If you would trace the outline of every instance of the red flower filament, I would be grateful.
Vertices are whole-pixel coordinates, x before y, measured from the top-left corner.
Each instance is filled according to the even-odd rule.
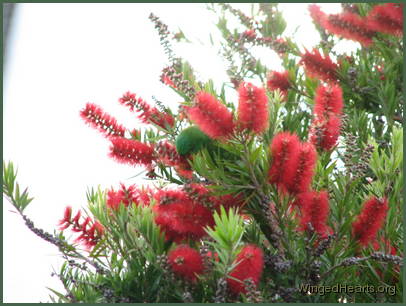
[[[152,146],[146,144],[135,140],[131,140],[124,138],[117,138],[119,137],[111,139],[112,145],[110,148],[110,152],[109,156],[117,161],[121,163],[126,163],[132,165],[147,165],[151,164],[152,160],[154,159],[153,155],[154,151]]]
[[[160,190],[154,195],[158,203],[154,206],[155,216],[155,221],[165,233],[168,240],[172,240],[178,242],[189,239],[197,240],[206,235],[204,227],[214,225],[214,220],[211,210],[201,204],[194,201],[183,190]]]
[[[197,276],[203,274],[204,269],[204,265],[202,257],[198,251],[186,245],[180,245],[168,253],[168,260],[171,267],[174,273],[188,280],[193,282],[197,280]]]
[[[238,263],[236,267],[231,271],[229,276],[233,278],[227,278],[227,282],[229,287],[232,292],[236,294],[243,293],[245,294],[246,292],[244,281],[251,278],[257,286],[261,277],[264,264],[263,252],[260,248],[254,245],[247,245],[242,248],[236,259],[234,263]]]
[[[93,221],[90,217],[86,217],[84,221],[80,223],[81,213],[80,209],[75,217],[71,220],[72,213],[72,209],[69,205],[65,210],[64,217],[59,223],[60,227],[60,230],[64,230],[72,226],[71,230],[75,232],[81,232],[80,236],[75,239],[75,242],[81,242],[89,250],[97,244],[100,240],[104,234],[104,228],[97,220]]]
[[[291,86],[289,78],[289,73],[288,71],[280,72],[275,71],[271,71],[268,75],[267,84],[268,89],[272,91],[277,90],[279,90],[286,99],[288,89],[291,87]]]
[[[403,32],[403,4],[389,3],[378,5],[374,6],[367,16],[367,23],[369,27],[373,30],[384,33],[399,36],[401,36]]]
[[[233,117],[231,113],[227,108],[227,107],[210,94],[205,92],[197,92],[195,100],[195,105],[188,108],[188,117],[197,124],[201,130],[211,138],[220,140],[227,139],[232,133],[234,128]]]
[[[303,64],[306,72],[310,77],[319,78],[326,82],[333,82],[337,81],[337,72],[338,66],[332,61],[328,55],[323,58],[319,51],[314,48],[311,54],[308,50],[302,55],[300,63]]]
[[[297,157],[300,145],[300,141],[296,134],[292,134],[288,132],[283,132],[276,134],[272,141],[271,147],[272,159],[272,163],[271,167],[269,171],[269,177],[270,183],[274,184],[283,190],[285,190],[285,176],[287,172],[295,171],[297,164]]]
[[[132,111],[136,111],[140,112],[139,116],[138,116],[140,120],[144,123],[152,123],[157,125],[164,129],[172,128],[175,122],[173,117],[169,114],[160,112],[157,108],[151,106],[141,98],[136,98],[135,94],[127,92],[118,100],[121,104],[128,107]]]
[[[117,120],[106,113],[98,106],[92,103],[87,103],[85,109],[81,110],[80,115],[85,122],[101,132],[108,138],[118,136],[123,137],[125,132],[125,128],[121,125],[117,124]]]
[[[242,129],[246,129],[252,131],[256,134],[260,134],[264,132],[268,127],[269,123],[268,100],[264,89],[256,87],[250,83],[242,82],[240,85],[238,90],[239,94],[238,117],[238,124]]]
[[[300,208],[302,216],[301,217],[301,230],[309,230],[309,224],[311,225],[315,232],[319,234],[323,238],[327,236],[330,230],[329,226],[326,224],[329,212],[328,192],[324,191],[317,192],[315,191],[309,191],[304,193],[299,194],[297,200],[297,204]]]
[[[289,166],[286,167],[286,172],[284,180],[284,183],[288,192],[292,194],[297,194],[303,192],[308,191],[314,174],[314,169],[316,164],[317,158],[317,153],[315,148],[313,144],[309,143],[300,143],[298,154],[296,160],[292,160],[291,164],[288,163]]]
[[[388,208],[388,202],[387,198],[379,199],[375,197],[372,197],[364,203],[362,210],[352,225],[353,233],[354,238],[362,245],[365,246],[372,242],[376,239],[376,235],[379,230],[382,226],[385,220]]]

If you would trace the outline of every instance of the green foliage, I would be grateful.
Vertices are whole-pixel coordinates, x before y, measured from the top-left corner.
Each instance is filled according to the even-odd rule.
[[[20,186],[16,181],[17,173],[17,169],[15,172],[13,162],[9,162],[6,164],[3,160],[3,193],[8,197],[10,201],[18,211],[22,213],[28,205],[32,202],[33,198],[29,198],[28,193],[28,187],[21,193]]]

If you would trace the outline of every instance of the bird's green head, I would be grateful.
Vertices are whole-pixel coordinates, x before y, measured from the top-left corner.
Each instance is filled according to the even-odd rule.
[[[178,136],[176,140],[176,147],[178,154],[182,155],[182,156],[196,153],[211,143],[212,139],[210,138],[204,133],[196,126],[190,126],[182,131]]]

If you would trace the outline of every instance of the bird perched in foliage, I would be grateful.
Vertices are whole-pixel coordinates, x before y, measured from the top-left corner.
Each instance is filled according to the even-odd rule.
[[[214,161],[218,158],[225,160],[234,160],[238,159],[238,156],[226,150],[219,146],[217,142],[204,133],[196,126],[191,126],[181,131],[176,140],[176,148],[179,155],[187,157],[200,151],[206,148],[208,150],[209,154]]]
[[[190,126],[182,131],[178,136],[176,140],[176,148],[179,155],[185,156],[196,153],[212,144],[213,140],[204,133],[196,126]]]

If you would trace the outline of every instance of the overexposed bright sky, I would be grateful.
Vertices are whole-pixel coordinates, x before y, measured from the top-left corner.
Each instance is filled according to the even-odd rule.
[[[173,30],[182,29],[187,37],[198,42],[192,46],[183,44],[175,50],[189,60],[203,80],[213,79],[218,86],[227,80],[224,63],[214,49],[197,41],[208,42],[210,32],[215,33],[216,16],[205,8],[205,4],[19,4],[16,12],[3,79],[3,152],[4,160],[11,160],[19,167],[18,180],[21,186],[29,186],[29,194],[36,198],[25,211],[37,226],[53,233],[66,205],[71,205],[76,209],[86,206],[86,191],[88,187],[116,187],[121,182],[128,184],[139,182],[132,177],[141,170],[116,163],[107,157],[109,142],[93,129],[85,125],[79,116],[79,112],[87,102],[95,102],[129,128],[139,127],[139,122],[136,117],[116,101],[128,89],[152,103],[151,95],[176,110],[180,98],[167,87],[159,83],[159,75],[167,61],[157,35],[147,15],[153,11]],[[8,303],[15,302],[49,302],[49,287],[63,291],[56,277],[50,277],[54,267],[57,272],[62,262],[55,247],[38,238],[27,229],[18,215],[12,212],[13,206],[3,199],[3,301]],[[295,39],[305,47],[311,48],[319,39],[307,11],[307,4],[280,4],[288,24],[287,33],[300,26]],[[270,68],[277,69],[281,66],[278,58],[270,56],[265,62]],[[326,13],[340,11],[340,4],[321,4]],[[248,4],[233,4],[233,6],[249,12]]]

